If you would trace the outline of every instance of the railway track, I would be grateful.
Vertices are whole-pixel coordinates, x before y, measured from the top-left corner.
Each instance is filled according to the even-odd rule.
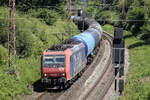
[[[114,71],[111,64],[112,62],[112,55],[110,55],[106,65],[105,66],[102,72],[100,73],[102,73],[98,78],[97,80],[87,93],[79,99],[85,100],[89,99],[89,100],[93,99],[91,100],[103,100],[103,99],[105,95],[108,91],[114,81],[115,77],[114,76]],[[106,32],[103,32],[104,37],[105,36],[109,43],[110,47],[111,49],[112,47],[112,42],[113,36]],[[96,93],[97,95],[97,96],[95,95]]]
[[[101,47],[102,48],[98,48],[97,53],[95,55],[94,59],[90,65],[89,64],[87,69],[79,79],[66,91],[61,91],[56,93],[54,92],[50,92],[47,90],[40,94],[35,100],[57,100],[61,99],[59,100],[64,100],[68,98],[72,100],[74,100],[78,98],[74,98],[78,96],[78,93],[77,93],[84,84],[85,82],[90,76],[94,70],[96,66],[103,57],[105,55],[103,55],[105,51],[105,44],[104,46],[102,42],[101,44],[100,43]],[[112,73],[113,71],[111,64],[111,56],[110,54],[108,62],[105,66],[105,68],[104,68],[102,73],[98,80],[97,80],[93,86],[93,87],[81,98],[85,100],[89,98],[90,94],[91,96],[93,92],[94,93],[96,87],[99,86],[102,88],[100,89],[104,92],[100,92],[99,96],[97,97],[101,99],[99,100],[102,100],[109,89],[114,80],[113,73],[112,75],[108,75],[108,72],[110,72],[110,69]],[[111,49],[112,45],[112,42],[113,36],[107,33],[108,32],[103,32],[103,34],[107,39],[109,43]],[[110,80],[104,85],[105,84],[99,85],[103,80],[104,80]],[[106,77],[104,76],[110,76],[109,79],[105,79]],[[71,97],[69,96],[72,95]]]
[[[110,61],[110,63],[108,62],[108,66],[110,67],[108,68],[108,73],[105,73],[106,74],[106,76],[109,76],[110,79],[108,79],[108,82],[106,83],[106,86],[103,86],[104,87],[103,92],[101,92],[101,94],[98,97],[98,98],[103,99],[113,83],[115,80],[114,70],[112,66],[112,54],[110,55],[109,61]],[[106,37],[109,37],[109,38],[107,38],[111,46],[111,48],[112,48],[113,45],[113,42],[112,41],[113,41],[113,36],[112,35],[104,31],[104,33]],[[109,70],[110,69],[110,71]],[[112,49],[111,49],[112,50]],[[111,51],[112,52],[112,51]]]
[[[102,57],[105,50],[104,49],[103,50],[104,46],[102,42],[98,47],[99,48],[95,48],[98,49],[96,51],[96,55],[95,53],[94,58],[92,62],[91,63],[91,64],[86,65],[89,67],[87,67],[85,72],[83,73],[85,74],[81,76],[82,78],[82,76],[85,78],[83,79],[79,80],[76,81],[79,81],[74,84],[77,84],[78,86],[85,82],[82,81],[85,79],[85,81],[90,75],[91,73],[92,75],[92,72],[94,69],[93,65],[94,67],[95,65]],[[46,97],[49,97],[53,100],[57,100],[64,92],[65,91],[61,91],[61,92],[56,94],[52,92],[48,92],[48,90],[45,91],[38,96],[35,100],[46,100]],[[72,86],[68,89],[71,89],[72,91],[73,86]],[[84,76],[85,75],[85,77]]]
[[[74,87],[78,89],[73,90],[75,89],[73,89],[71,92],[73,91],[73,93],[69,93],[71,94],[68,93],[66,93],[66,95],[69,94],[66,97],[62,96],[61,97],[59,100],[64,100],[68,98],[71,100],[77,100],[75,99],[84,100],[88,99],[90,100],[92,99],[93,100],[93,98],[89,99],[90,94],[94,93],[95,89],[95,88],[99,88],[99,87],[104,91],[99,93],[101,94],[99,94],[97,99],[95,100],[101,100],[105,95],[109,89],[112,84],[114,80],[114,77],[112,77],[114,73],[113,74],[113,69],[111,65],[111,55],[109,55],[109,61],[108,59],[107,63],[104,68],[101,74],[97,80],[91,88],[88,88],[88,90],[84,88],[89,87],[87,86],[89,85],[85,86],[84,87],[85,82],[88,79],[86,78],[85,77],[86,80],[84,80],[80,79],[82,80],[80,83],[82,82],[82,85],[77,86],[81,88]],[[109,49],[113,48],[112,47],[112,42],[113,36],[105,32],[104,31],[104,36],[106,37],[108,41]],[[100,65],[100,60],[103,60],[101,59],[96,59],[95,62],[96,62],[94,66],[94,67],[98,66],[99,63]],[[102,80],[107,80],[108,82],[104,85],[99,86],[99,83],[102,82],[104,81]],[[106,50],[103,46],[103,51],[104,49],[103,54],[104,54],[105,49]],[[102,55],[101,54],[101,58],[105,56],[106,55]],[[107,75],[109,78],[109,79],[106,77]],[[93,66],[89,68],[89,69],[93,67]],[[70,95],[72,96],[69,98]],[[112,72],[111,73],[111,74],[108,73]],[[74,92],[75,90],[77,92]],[[85,94],[84,92],[85,90]],[[110,51],[111,53],[111,50]],[[88,81],[87,83],[88,84]],[[83,92],[80,92],[81,91]]]
[[[80,93],[81,92],[85,90],[82,90],[82,88],[84,85],[86,81],[92,74],[96,67],[96,66],[102,58],[104,55],[103,55],[105,51],[105,46],[103,42],[105,41],[103,41],[101,45],[101,47],[98,51],[98,52],[93,61],[88,67],[87,69],[79,79],[79,80],[76,81],[71,88],[68,88],[70,89],[61,96],[60,97],[58,100],[67,100],[65,99],[73,100],[77,100],[78,98],[76,97],[79,97]]]

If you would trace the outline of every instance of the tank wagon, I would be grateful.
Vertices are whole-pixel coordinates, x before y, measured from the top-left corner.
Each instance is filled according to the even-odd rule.
[[[60,85],[64,84],[76,77],[86,66],[87,61],[87,57],[90,55],[92,55],[93,51],[95,48],[100,42],[102,33],[102,29],[98,22],[95,21],[88,18],[84,18],[76,16],[72,16],[73,21],[77,21],[81,22],[84,21],[84,22],[88,27],[85,31],[79,34],[74,36],[70,39],[69,39],[58,45],[52,47],[44,51],[43,52],[41,59],[41,78],[43,83],[47,83],[51,85],[51,86]]]

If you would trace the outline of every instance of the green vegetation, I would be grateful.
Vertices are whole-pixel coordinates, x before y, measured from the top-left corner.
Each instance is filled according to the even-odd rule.
[[[7,63],[7,46],[8,42],[7,38],[8,22],[8,7],[0,7],[0,68],[0,100],[10,100],[14,98],[16,96],[20,94],[23,95],[31,94],[31,90],[28,87],[38,80],[39,78],[40,80],[40,72],[41,60],[40,62],[42,51],[50,47],[55,44],[57,44],[61,42],[62,36],[61,33],[66,33],[67,31],[67,22],[65,18],[62,16],[66,16],[66,11],[64,11],[64,9],[59,10],[61,9],[63,5],[56,9],[43,8],[33,9],[29,9],[24,11],[21,9],[20,11],[20,9],[16,11],[16,32],[17,60],[17,68],[20,74],[20,78],[18,80],[15,76],[13,66],[10,67],[12,68],[8,68]],[[79,33],[79,31],[76,26],[72,23],[73,36],[74,35],[78,33]],[[66,39],[70,37],[69,35],[65,35],[67,36],[63,36],[63,39]],[[57,37],[54,35],[58,35]],[[61,15],[59,14],[64,13]],[[12,51],[11,54],[12,56]],[[13,59],[12,57],[11,60]],[[11,64],[13,63],[12,61]]]
[[[108,32],[109,33],[114,34],[114,27],[111,25],[109,24],[107,24],[102,27],[104,31]]]
[[[127,78],[125,88],[125,90],[122,97],[121,96],[119,100],[149,100],[150,96],[150,69],[149,64],[150,54],[149,49],[150,51],[150,42],[142,40],[138,37],[133,36],[131,32],[127,31],[124,31],[124,35],[126,44],[126,47],[130,50],[129,53],[130,59],[130,63],[129,70],[127,74]],[[114,29],[113,26],[109,25],[104,25],[103,28],[106,31],[113,34]]]
[[[150,9],[150,1],[146,1],[146,10],[144,7],[144,0],[125,0],[125,4],[123,1],[124,0],[112,0],[114,1],[108,0],[99,0],[91,1],[89,0],[88,3],[88,8],[85,8],[88,13],[90,13],[90,15],[98,21],[99,21],[101,25],[110,24],[116,27],[121,27],[125,29],[123,30],[131,31],[133,36],[141,37],[140,38],[140,39],[146,41],[150,39],[150,35],[149,29],[150,25],[149,21],[150,17],[150,11],[147,9]],[[124,13],[123,15],[122,7],[123,9],[123,4],[125,5]]]
[[[125,86],[125,90],[122,97],[121,96],[119,100],[150,100],[150,69],[149,64],[150,54],[149,50],[150,50],[150,11],[144,9],[144,0],[125,0],[126,2],[126,7],[125,9],[126,13],[124,17],[123,18],[122,10],[123,0],[114,0],[113,4],[117,4],[120,6],[116,7],[113,7],[111,11],[106,7],[101,9],[101,12],[94,18],[99,19],[103,19],[105,20],[100,22],[103,26],[104,24],[103,28],[104,30],[109,32],[113,34],[114,28],[112,27],[122,27],[125,31],[124,32],[124,36],[127,48],[129,49],[130,62],[129,71],[127,74],[127,78]],[[104,19],[110,18],[109,14],[101,15],[102,14],[107,12],[110,12],[110,14],[113,13],[114,12],[118,14],[116,18],[115,16],[116,20],[118,17],[118,21],[117,22],[112,20],[106,20]],[[147,9],[149,9],[150,7],[150,1],[147,1]],[[109,3],[106,4],[110,4],[110,1]],[[105,0],[108,1],[110,0]]]
[[[126,44],[130,51],[130,61],[129,72],[128,72],[126,84],[124,93],[120,100],[149,100],[150,98],[150,69],[149,64],[150,54],[149,49],[150,51],[150,42],[146,42],[137,38],[133,36],[132,36],[131,32],[124,32],[125,37],[128,37],[124,40],[126,40]]]
[[[14,73],[13,65],[10,69],[7,66],[7,47],[8,41],[7,43],[8,15],[8,0],[1,0],[0,3],[0,68],[0,100],[10,100],[20,93],[22,95],[31,93],[31,90],[27,87],[40,78],[40,56],[43,50],[61,42],[62,37],[61,33],[66,33],[67,29],[67,23],[66,19],[67,19],[66,5],[64,0],[16,0],[16,35],[17,39],[16,43],[17,47],[17,68],[20,73],[20,79],[17,79]],[[150,98],[150,71],[148,63],[150,56],[149,50],[150,50],[149,46],[150,42],[150,10],[145,11],[144,6],[144,0],[126,0],[124,14],[122,12],[123,0],[88,0],[88,6],[83,10],[90,16],[98,21],[102,25],[104,30],[110,33],[113,33],[114,27],[120,27],[124,28],[125,32],[125,38],[127,47],[130,49],[130,63],[129,72],[127,78],[126,86],[124,94],[120,99],[123,100],[139,100],[137,99],[144,100]],[[83,4],[82,0],[78,0],[78,2],[72,2],[73,6],[76,7],[82,8]],[[76,26],[72,22],[73,35],[77,34],[79,31]],[[150,9],[150,1],[147,0],[147,9]],[[63,37],[65,39],[71,37],[68,35]],[[53,34],[57,34],[57,38],[55,35]]]
[[[7,54],[7,49],[5,48],[1,45],[0,46],[0,64],[6,64]]]

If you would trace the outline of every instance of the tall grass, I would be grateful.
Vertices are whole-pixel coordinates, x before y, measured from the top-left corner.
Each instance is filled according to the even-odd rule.
[[[119,100],[149,100],[150,98],[150,43],[139,39],[140,37],[136,36],[138,37],[133,36],[131,32],[127,31],[124,31],[124,36],[126,44],[126,46],[129,50],[129,54],[130,58],[129,60],[130,64],[129,69],[127,75],[127,79],[125,85],[125,90],[123,94],[123,96],[121,96]],[[113,26],[109,25],[105,25],[104,27],[103,25],[104,30],[112,33],[114,31]]]
[[[127,38],[126,39],[127,47],[129,48],[130,52],[130,64],[128,73],[127,78],[126,85],[125,89],[124,94],[120,99],[121,100],[149,100],[150,96],[150,66],[149,62],[150,56],[150,44],[143,41],[144,40],[140,40],[137,38],[132,36],[132,34],[128,32],[125,32],[125,36],[131,36]]]

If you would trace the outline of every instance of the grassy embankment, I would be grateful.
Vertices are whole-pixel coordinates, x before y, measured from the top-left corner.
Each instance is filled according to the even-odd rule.
[[[22,95],[31,94],[31,90],[27,87],[30,85],[40,78],[40,56],[43,50],[50,47],[51,46],[60,42],[58,38],[55,36],[51,34],[56,33],[66,33],[67,25],[67,23],[65,19],[60,18],[58,13],[54,11],[39,9],[39,11],[33,11],[33,10],[28,13],[24,14],[21,12],[17,11],[16,14],[16,24],[17,50],[17,68],[20,73],[20,79],[17,79],[15,75],[12,73],[14,73],[13,66],[10,68],[7,67],[7,43],[8,45],[7,39],[7,35],[8,15],[8,8],[0,7],[0,100],[9,100],[13,99],[16,95],[20,94]],[[40,14],[45,14],[47,20],[39,18]],[[73,30],[76,30],[76,33],[72,33],[75,34],[77,33],[78,30],[77,27],[73,24]],[[69,36],[65,36],[64,39],[69,38]],[[61,39],[61,35],[57,35],[60,37]],[[53,17],[49,17],[49,16],[53,16]],[[55,17],[58,17],[58,19],[56,18]],[[55,21],[52,20],[56,19],[55,20]]]
[[[127,78],[125,86],[125,90],[123,96],[119,98],[121,99],[119,100],[150,100],[150,42],[144,42],[144,41],[139,39],[138,37],[134,37],[130,32],[125,31],[124,33],[125,43],[126,41],[126,46],[129,50],[130,62],[129,70],[127,74]],[[113,33],[113,26],[109,25],[102,26],[104,30],[110,33]]]

